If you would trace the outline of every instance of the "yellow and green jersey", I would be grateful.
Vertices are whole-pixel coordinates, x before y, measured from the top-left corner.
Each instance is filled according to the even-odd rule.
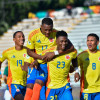
[[[100,92],[100,51],[95,52],[97,53],[92,53],[88,51],[90,50],[87,50],[83,52],[78,55],[78,63],[81,69],[81,92],[88,93]]]
[[[3,62],[6,58],[8,61],[8,75],[7,82],[8,86],[10,84],[19,84],[25,86],[26,86],[26,81],[27,73],[24,71],[22,71],[21,66],[24,65],[24,60],[27,54],[27,52],[25,48],[24,48],[21,50],[16,50],[15,47],[11,47],[13,48],[10,48],[6,50],[2,53],[2,56],[0,56],[0,61]]]
[[[37,54],[41,55],[42,51],[56,45],[56,32],[57,32],[54,28],[52,32],[53,33],[51,33],[49,38],[48,38],[44,35],[42,34],[40,28],[34,30],[32,30],[29,35],[28,38],[27,47],[31,49],[35,49]]]
[[[61,55],[62,56],[57,56],[56,58],[51,61],[47,63],[48,71],[48,72],[47,87],[53,89],[60,88],[66,85],[69,81],[69,76],[70,64],[72,60],[72,59],[76,58],[77,52],[75,49],[74,51],[67,54]],[[49,52],[52,52],[56,50],[56,47],[57,46],[53,47],[49,49],[48,48]],[[47,49],[46,51],[47,53]]]

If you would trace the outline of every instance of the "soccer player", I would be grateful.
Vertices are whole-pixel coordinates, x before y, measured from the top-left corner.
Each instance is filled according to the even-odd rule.
[[[43,50],[44,50],[56,45],[56,36],[57,30],[53,29],[53,22],[51,18],[44,18],[42,21],[42,23],[41,28],[36,29],[31,31],[29,35],[28,40],[27,47],[29,48],[27,52],[29,56],[33,57],[33,58],[42,60],[47,61],[51,60],[55,55],[58,55],[63,53],[67,53],[73,50],[74,48],[70,41],[68,39],[68,44],[67,48],[65,52],[59,51],[61,50],[47,53],[43,56],[41,56]],[[28,82],[27,89],[25,97],[25,100],[27,100],[27,97],[30,100],[31,100],[31,97],[29,97],[29,94],[31,90],[29,89],[32,89],[33,88],[33,90],[32,100],[39,100],[40,91],[42,87],[45,83],[47,78],[47,66],[45,62],[38,62],[41,63],[38,68],[40,72],[40,76],[38,77],[37,78],[35,82],[35,83],[31,81]],[[35,49],[35,52],[33,52],[33,49]],[[34,89],[33,87],[33,83],[34,85]]]
[[[78,63],[81,69],[81,96],[80,100],[100,100],[100,52],[98,49],[97,51],[97,46],[99,42],[99,38],[96,34],[92,33],[88,35],[87,38],[87,47],[89,48],[78,55]]]
[[[46,83],[47,88],[46,95],[46,100],[52,100],[50,99],[55,100],[73,100],[73,98],[71,92],[71,88],[68,78],[70,69],[70,65],[71,61],[73,62],[76,57],[77,56],[77,52],[75,49],[74,51],[66,54],[60,55],[59,55],[55,58],[47,63],[48,72],[47,85]],[[49,49],[48,50],[48,51],[52,52],[56,50],[65,51],[66,51],[68,43],[68,37],[66,32],[62,31],[58,31],[56,35],[56,42],[57,46],[52,47]],[[76,73],[75,81],[77,82],[79,79],[79,73],[76,72],[75,75]],[[78,62],[74,62],[73,66],[76,68],[77,68],[77,63]],[[76,63],[76,66],[75,64]]]
[[[13,41],[15,42],[15,46],[8,49],[4,51],[3,52],[1,57],[0,55],[0,67],[1,69],[1,64],[6,58],[8,61],[8,74],[7,83],[9,91],[11,94],[13,99],[18,100],[24,100],[24,96],[26,88],[26,79],[27,73],[24,71],[22,71],[21,67],[24,63],[24,59],[26,54],[27,54],[27,49],[26,51],[25,47],[23,47],[25,40],[25,39],[24,35],[22,31],[18,31],[14,33],[13,36]]]

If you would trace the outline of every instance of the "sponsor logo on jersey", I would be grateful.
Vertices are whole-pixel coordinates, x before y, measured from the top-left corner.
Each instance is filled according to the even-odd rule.
[[[54,42],[54,39],[53,38],[49,38],[50,43],[51,42]]]
[[[31,57],[28,55],[25,57],[28,59]]]
[[[67,55],[64,57],[68,60],[71,58],[69,57],[71,56]]]
[[[31,45],[31,43],[32,42],[28,41],[28,44]]]
[[[41,41],[39,40],[35,42],[41,43]]]
[[[84,59],[87,61],[89,61],[89,58]]]
[[[14,55],[10,58],[15,58],[15,55]]]

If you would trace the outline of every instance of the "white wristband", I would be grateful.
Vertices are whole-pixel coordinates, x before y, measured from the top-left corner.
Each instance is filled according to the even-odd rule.
[[[78,67],[75,67],[75,73],[79,73],[79,71]]]
[[[58,51],[54,51],[55,55],[59,55],[59,52]]]

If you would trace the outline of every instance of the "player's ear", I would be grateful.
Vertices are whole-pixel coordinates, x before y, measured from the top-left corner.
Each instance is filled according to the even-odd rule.
[[[97,41],[97,45],[99,45],[99,41]]]
[[[14,43],[15,42],[15,38],[13,38]]]

